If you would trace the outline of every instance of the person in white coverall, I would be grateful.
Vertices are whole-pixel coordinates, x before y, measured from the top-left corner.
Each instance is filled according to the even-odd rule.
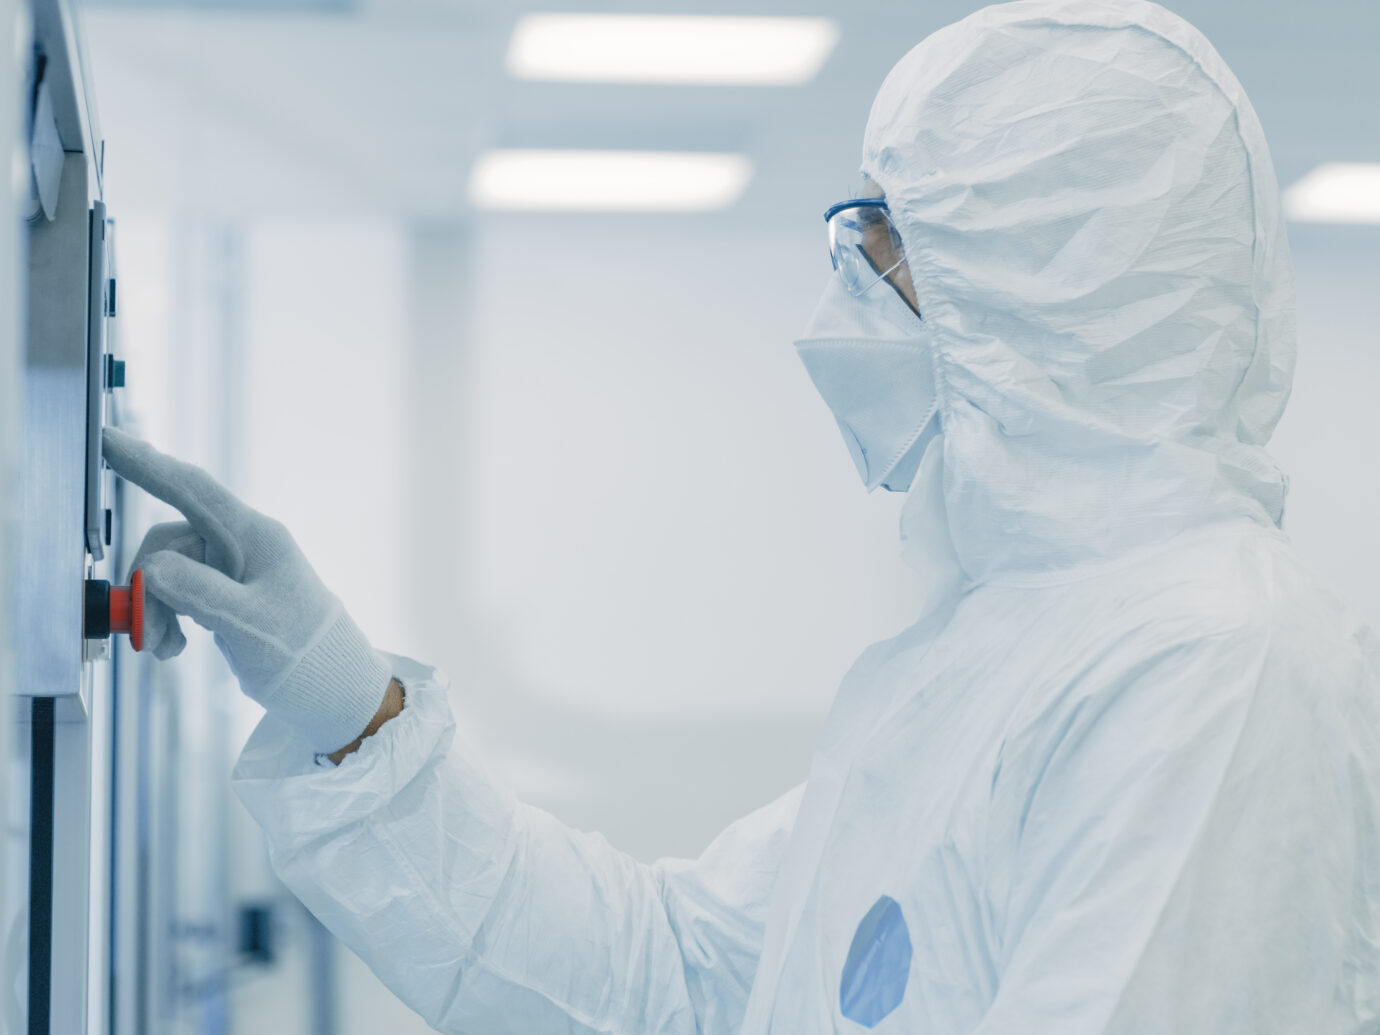
[[[731,826],[697,859],[644,864],[512,797],[477,768],[454,730],[443,676],[422,664],[373,651],[279,525],[242,505],[203,473],[116,431],[105,442],[113,469],[179,507],[188,521],[154,527],[139,554],[150,599],[147,639],[159,658],[182,649],[178,612],[213,630],[244,688],[267,707],[234,772],[235,789],[265,832],[277,873],[320,919],[436,1030],[461,1033],[1060,1035],[1380,1032],[1380,708],[1376,639],[1318,584],[1280,529],[1287,481],[1264,448],[1288,396],[1295,350],[1291,273],[1276,184],[1260,126],[1239,84],[1203,37],[1178,17],[1143,0],[1028,0],[984,9],[920,43],[886,77],[866,125],[861,167],[871,184],[829,222],[836,272],[799,348],[868,484],[906,490],[902,551],[927,579],[924,612],[907,632],[867,650],[840,687],[804,786]]]

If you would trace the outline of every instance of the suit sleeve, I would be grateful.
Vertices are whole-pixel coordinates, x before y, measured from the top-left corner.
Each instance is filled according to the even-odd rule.
[[[395,673],[406,688],[406,708],[337,768],[313,764],[310,750],[272,717],[264,718],[237,763],[233,787],[265,833],[274,869],[287,886],[404,1001],[440,1032],[526,1035],[612,1033],[727,1035],[739,1026],[759,956],[767,902],[800,796],[797,791],[731,826],[698,861],[666,860],[648,866],[614,849],[601,836],[569,829],[547,813],[520,803],[473,765],[455,741],[445,682],[435,671],[395,657]]]

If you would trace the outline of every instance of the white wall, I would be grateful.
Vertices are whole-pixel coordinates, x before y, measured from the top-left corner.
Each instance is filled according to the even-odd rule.
[[[397,229],[381,222],[278,222],[253,225],[244,235],[244,362],[239,378],[241,424],[235,429],[245,499],[286,523],[327,584],[348,601],[351,612],[381,647],[407,640],[406,602],[411,589],[402,578],[404,460],[408,443],[403,387],[407,318],[402,278],[403,242]]]
[[[1380,302],[1380,227],[1295,226],[1290,231],[1297,274],[1299,346],[1294,392],[1271,448],[1291,478],[1285,525],[1299,549],[1329,585],[1367,623],[1380,631],[1380,540],[1375,519],[1380,512]]]
[[[691,218],[682,220],[493,220],[480,237],[474,364],[473,533],[470,542],[476,623],[472,661],[454,659],[486,720],[512,731],[504,740],[521,755],[497,760],[512,783],[577,822],[599,827],[638,854],[695,853],[726,822],[802,779],[813,731],[844,671],[862,647],[907,625],[910,574],[897,562],[896,500],[864,494],[828,411],[818,399],[791,347],[824,281],[828,261],[813,225],[792,236]],[[436,442],[436,463],[445,464],[451,446]]]
[[[652,224],[639,220],[493,220],[482,238],[475,391],[480,409],[476,488],[477,588],[514,661],[516,675],[537,695],[618,718],[779,713],[817,715],[858,647],[904,623],[907,582],[896,565],[895,506],[862,490],[829,413],[818,398],[790,344],[813,307],[828,270],[823,234],[813,220],[794,234],[760,232],[728,220],[690,220]]]

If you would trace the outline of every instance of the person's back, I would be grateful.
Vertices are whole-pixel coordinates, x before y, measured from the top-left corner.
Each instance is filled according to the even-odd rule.
[[[430,1023],[446,1032],[822,1035],[865,1028],[914,1035],[1365,1033],[1380,1023],[1380,725],[1376,642],[1315,582],[1282,533],[1286,480],[1265,447],[1288,397],[1295,351],[1291,273],[1276,187],[1262,132],[1240,86],[1206,41],[1181,19],[1143,0],[1030,0],[986,9],[928,38],[883,83],[864,135],[863,170],[875,191],[826,213],[835,274],[798,348],[868,484],[906,492],[902,549],[928,588],[914,627],[865,653],[841,686],[804,787],[729,828],[700,859],[643,864],[514,800],[476,769],[454,735],[444,680],[423,665],[373,653],[284,533],[197,473],[115,433],[106,444],[113,467],[183,508],[192,522],[153,531],[142,553],[159,656],[181,649],[170,607],[215,629],[244,687],[269,709],[236,768],[236,789],[266,832],[278,872],[303,901]]]
[[[1380,866],[1378,645],[1305,570],[1282,535],[1230,521],[1089,569],[986,583],[930,624],[870,649],[844,684],[807,788],[800,821],[812,833],[790,845],[776,894],[790,909],[772,917],[780,942],[769,936],[749,1031],[827,1032],[829,1016],[888,1017],[889,1030],[913,1032],[1349,1032],[1380,1003]],[[866,930],[867,943],[888,949],[849,968],[864,916],[883,914],[895,902],[892,934]],[[814,981],[822,959],[836,981]]]

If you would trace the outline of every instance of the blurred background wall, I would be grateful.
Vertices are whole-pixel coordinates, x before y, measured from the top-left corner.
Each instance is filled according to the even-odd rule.
[[[255,506],[283,520],[377,645],[449,671],[462,734],[522,796],[644,858],[696,854],[724,824],[804,779],[813,737],[839,679],[861,648],[906,626],[917,588],[897,557],[897,499],[863,494],[834,425],[791,349],[829,272],[820,212],[854,189],[861,133],[871,98],[890,64],[927,33],[981,5],[953,0],[762,3],[750,13],[831,17],[839,40],[816,77],[799,86],[628,86],[520,82],[503,63],[519,15],[575,6],[432,0],[178,2],[89,2],[85,30],[106,139],[107,199],[118,226],[122,341],[136,426],[159,446],[207,466]],[[1295,394],[1274,446],[1293,479],[1288,527],[1307,556],[1368,622],[1380,624],[1373,454],[1380,445],[1380,226],[1296,222],[1290,227],[1298,273],[1300,355]],[[1255,101],[1285,187],[1325,162],[1380,162],[1380,74],[1370,51],[1380,32],[1380,7],[1367,1],[1178,0],[1169,4],[1212,38]],[[271,878],[256,831],[222,785],[203,790],[230,853],[214,883],[188,892],[218,924],[244,902],[276,902],[280,929],[272,960],[224,974],[224,1012],[195,1008],[205,986],[187,983],[175,1030],[397,1032],[425,1030],[345,951],[335,951]],[[754,173],[740,200],[722,211],[688,214],[481,211],[466,190],[475,157],[498,146],[711,150],[746,154]],[[178,692],[215,701],[192,741],[228,765],[257,718],[205,645],[179,663]],[[599,8],[671,13],[729,13],[695,0],[673,6],[659,1]]]

